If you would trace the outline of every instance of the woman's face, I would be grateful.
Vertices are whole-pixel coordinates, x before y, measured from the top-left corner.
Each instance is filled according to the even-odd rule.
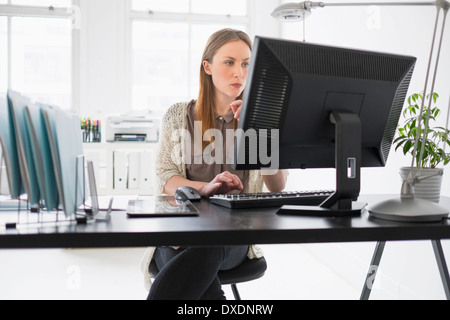
[[[216,98],[221,98],[231,103],[233,101],[240,96],[244,89],[246,84],[247,77],[251,54],[251,51],[248,45],[243,41],[232,41],[222,46],[215,54],[211,62],[205,61],[203,62],[203,66],[206,73],[211,76],[215,87]]]

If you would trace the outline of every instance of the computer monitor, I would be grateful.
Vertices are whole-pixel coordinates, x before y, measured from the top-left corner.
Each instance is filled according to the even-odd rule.
[[[284,206],[278,213],[301,214],[359,214],[364,206],[355,203],[360,194],[360,168],[385,166],[396,130],[416,61],[414,57],[350,49],[300,42],[256,37],[253,51],[236,139],[234,168],[239,170],[268,168],[279,169],[336,168],[336,192],[319,207],[300,207]]]

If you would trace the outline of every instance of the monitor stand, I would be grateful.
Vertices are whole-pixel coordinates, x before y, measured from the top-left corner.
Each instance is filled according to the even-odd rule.
[[[278,210],[277,214],[288,215],[319,216],[337,217],[352,216],[362,215],[361,214],[367,204],[355,202],[359,198],[360,188],[361,156],[361,123],[358,115],[352,113],[342,112],[332,112],[330,116],[330,120],[335,126],[335,141],[336,149],[335,153],[336,165],[336,191],[319,206],[303,206],[287,205],[283,206]]]

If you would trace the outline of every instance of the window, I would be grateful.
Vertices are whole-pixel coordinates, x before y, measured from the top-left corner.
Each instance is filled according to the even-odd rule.
[[[11,45],[11,88],[20,92],[26,93],[33,99],[43,102],[56,104],[64,108],[71,108],[71,102],[71,21],[63,19],[29,18],[16,17],[12,18],[11,29],[12,36]]]
[[[247,12],[247,2],[244,0],[230,0],[226,1],[208,0],[171,0],[169,4],[167,0],[134,0],[132,10],[150,10],[156,12],[172,12],[185,13],[189,12],[199,14],[207,14],[218,15],[222,14],[238,16],[246,16]]]
[[[72,109],[72,22],[70,13],[67,9],[71,4],[71,0],[59,0],[53,5],[56,1],[44,0],[9,0],[0,13],[0,92],[6,92],[8,87],[41,102],[57,105],[65,109]]]
[[[57,7],[70,7],[71,5],[71,0],[56,0],[58,1],[52,0],[9,0],[9,4],[15,5],[30,6],[39,6],[48,7],[52,6]],[[2,1],[6,4],[8,0],[1,0],[0,3],[2,3]]]
[[[136,110],[146,109],[162,113],[173,104],[177,102],[190,100],[198,95],[198,80],[202,53],[208,37],[214,32],[222,28],[227,27],[248,31],[249,20],[247,16],[247,1],[239,0],[218,1],[204,0],[175,0],[170,2],[163,0],[132,0],[130,17],[131,31],[131,94],[132,108]]]
[[[132,9],[138,11],[146,11],[150,10],[156,12],[189,12],[189,0],[176,0],[170,1],[170,6],[166,0],[132,0]]]

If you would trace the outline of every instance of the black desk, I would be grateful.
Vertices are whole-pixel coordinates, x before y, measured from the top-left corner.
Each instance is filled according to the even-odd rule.
[[[89,223],[85,225],[69,224],[52,224],[20,226],[15,230],[0,229],[0,248],[96,248],[119,247],[172,246],[197,246],[220,245],[310,243],[343,242],[360,242],[373,241],[378,243],[368,276],[373,276],[373,266],[378,266],[380,261],[385,242],[399,240],[432,240],[439,268],[447,297],[450,299],[450,281],[440,239],[450,239],[450,225],[448,220],[437,223],[400,223],[371,218],[366,211],[361,217],[330,218],[278,216],[275,208],[232,210],[220,207],[204,200],[196,205],[200,212],[199,217],[174,218],[153,218],[129,219],[124,212],[113,212],[109,222]],[[373,203],[393,196],[361,196],[360,201]],[[362,298],[369,298],[370,288],[364,286]],[[441,204],[450,208],[450,198],[443,197]]]

